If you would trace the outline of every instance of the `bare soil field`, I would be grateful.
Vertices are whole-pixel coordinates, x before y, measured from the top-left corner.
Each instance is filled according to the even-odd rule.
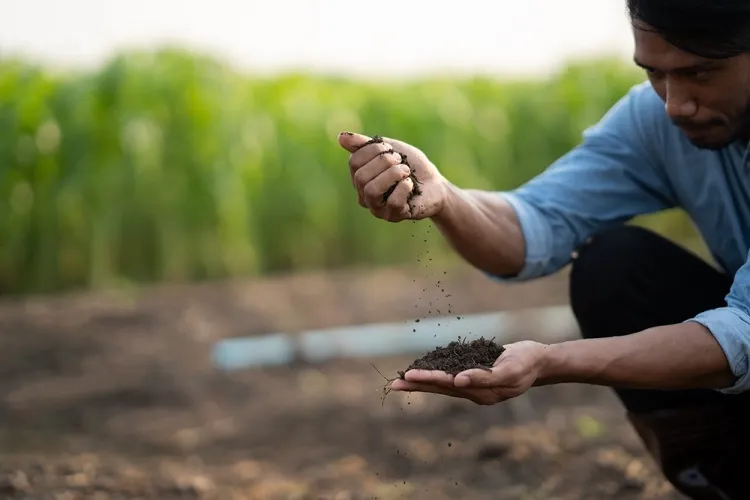
[[[381,403],[382,378],[372,366],[391,376],[411,362],[415,356],[333,361],[318,365],[306,364],[223,373],[211,367],[210,346],[218,338],[424,317],[441,309],[458,315],[566,303],[567,283],[565,273],[528,285],[499,285],[469,269],[431,273],[396,270],[304,275],[243,282],[157,287],[134,294],[85,294],[2,301],[0,313],[0,499],[173,499],[192,498],[226,500],[503,499],[536,500],[681,499],[660,477],[609,390],[575,385],[541,388],[501,405],[483,407],[438,396],[391,394]]]

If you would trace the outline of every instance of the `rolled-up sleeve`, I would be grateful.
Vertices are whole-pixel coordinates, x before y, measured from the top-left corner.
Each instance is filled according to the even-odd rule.
[[[542,173],[514,190],[499,192],[515,211],[525,240],[525,261],[522,270],[514,276],[490,276],[500,281],[523,281],[552,274],[570,262],[572,252],[594,233],[627,221],[634,216],[676,207],[675,197],[661,162],[663,148],[659,141],[664,135],[659,128],[663,119],[663,104],[650,86],[644,84],[635,87],[624,97],[596,124],[584,131],[582,143],[555,162]]]
[[[747,260],[736,274],[730,291],[726,298],[727,306],[706,311],[688,320],[699,323],[709,330],[721,347],[728,361],[732,372],[736,378],[735,385],[719,391],[728,394],[738,394],[750,390],[750,252]]]
[[[550,225],[542,213],[522,197],[512,192],[500,193],[514,210],[519,221],[526,245],[525,261],[521,272],[512,277],[503,278],[509,280],[522,281],[547,274],[552,257],[555,253],[552,230]]]

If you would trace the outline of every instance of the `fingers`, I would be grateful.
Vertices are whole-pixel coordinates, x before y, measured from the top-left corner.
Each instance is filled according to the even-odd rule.
[[[408,176],[409,170],[408,166],[401,164],[401,156],[397,153],[388,151],[377,155],[364,165],[360,167],[353,168],[353,178],[356,189],[363,191],[368,185],[382,174],[393,167],[398,167],[392,170],[392,177],[386,178],[381,178],[376,188],[381,189],[380,194],[384,193],[390,186],[404,177],[395,173],[401,172]]]
[[[357,190],[361,195],[365,205],[371,209],[377,210],[383,208],[398,188],[397,199],[406,199],[403,194],[404,187],[394,187],[401,181],[409,177],[410,171],[408,166],[400,163],[402,158],[396,153],[386,153],[377,156],[364,166],[358,169],[353,176],[353,182]],[[404,208],[404,203],[395,204],[395,202],[390,202],[391,208],[400,211]],[[393,190],[387,198],[384,196],[389,190]]]
[[[392,193],[389,195],[385,204],[387,209],[399,215],[403,213],[408,214],[409,211],[408,200],[409,195],[413,189],[414,184],[411,178],[407,177],[398,183]]]
[[[358,194],[358,200],[360,205],[365,208],[368,208],[368,204],[365,199],[364,191],[367,184],[385,171],[394,166],[400,164],[400,157],[397,153],[383,152],[362,167],[354,167],[350,160],[350,166],[352,182]],[[397,182],[400,177],[392,173],[393,183]],[[382,191],[385,192],[387,188]]]
[[[494,388],[513,387],[520,384],[524,376],[523,368],[517,363],[509,362],[499,362],[491,370],[475,369],[467,370],[456,375],[454,384],[456,387],[469,388]]]
[[[417,392],[437,394],[458,398],[466,399],[480,405],[492,405],[509,399],[513,396],[508,396],[490,392],[484,389],[468,389],[452,388],[428,383],[414,382],[398,379],[391,384],[391,390],[399,392]]]
[[[357,192],[358,203],[363,207],[368,208],[375,216],[389,221],[396,222],[409,218],[412,210],[408,203],[409,197],[414,188],[414,182],[409,177],[412,172],[410,167],[406,164],[405,156],[394,150],[394,144],[406,146],[404,143],[386,138],[371,138],[365,135],[348,132],[344,132],[338,135],[339,144],[351,154],[349,164],[352,182]]]
[[[423,383],[437,385],[450,388],[454,386],[454,376],[443,371],[431,370],[421,370],[413,369],[406,372],[404,376],[407,382]]]
[[[411,382],[399,379],[397,379],[391,384],[391,388],[393,391],[404,392],[420,392],[437,394],[455,397],[467,398],[467,396],[454,389],[423,383]]]
[[[391,153],[391,155],[396,154],[394,150],[390,145],[383,143],[373,143],[365,146],[351,155],[349,161],[350,172],[353,176],[357,171],[370,163],[375,159],[386,154]],[[397,154],[398,161],[401,162],[401,156]]]
[[[471,369],[457,374],[454,381],[455,387],[469,388],[467,387],[486,388],[502,385],[498,381],[497,374],[493,371],[478,369]]]
[[[413,187],[413,182],[408,177],[391,188],[392,192],[384,194],[380,201],[384,206],[369,208],[372,214],[387,221],[394,222],[399,222],[411,217],[411,208],[407,201],[408,196]]]
[[[385,194],[395,185],[409,176],[410,172],[409,167],[405,165],[395,165],[388,168],[374,179],[365,185],[363,189],[364,200],[368,207],[376,209],[385,206],[387,201]],[[400,209],[403,205],[394,206],[393,201],[390,206]],[[393,193],[391,193],[388,197],[389,200]]]

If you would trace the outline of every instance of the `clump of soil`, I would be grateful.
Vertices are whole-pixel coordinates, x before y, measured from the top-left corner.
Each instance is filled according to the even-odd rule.
[[[483,337],[473,341],[469,342],[459,336],[457,341],[453,341],[445,346],[439,346],[414,361],[404,371],[398,371],[397,378],[389,379],[380,373],[386,381],[381,400],[382,404],[391,390],[390,384],[398,378],[404,380],[406,371],[414,369],[443,371],[450,374],[455,375],[469,369],[479,369],[490,370],[499,356],[505,351],[504,347],[495,343],[494,338],[488,340]]]
[[[481,369],[490,370],[498,357],[504,352],[505,348],[495,343],[493,339],[488,340],[483,337],[473,341],[469,342],[459,337],[459,341],[452,341],[446,346],[439,346],[422,357],[413,361],[404,371],[399,371],[399,378],[404,379],[406,371],[414,369],[443,371],[450,374],[455,375],[469,369]]]

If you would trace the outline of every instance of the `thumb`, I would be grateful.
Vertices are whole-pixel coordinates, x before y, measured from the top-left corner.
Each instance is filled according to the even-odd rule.
[[[366,144],[372,138],[365,135],[349,132],[343,132],[338,135],[338,142],[340,146],[349,152],[353,153]]]
[[[475,387],[479,388],[492,386],[493,378],[493,372],[491,371],[480,369],[472,369],[460,373],[455,376],[454,383],[455,387]]]

